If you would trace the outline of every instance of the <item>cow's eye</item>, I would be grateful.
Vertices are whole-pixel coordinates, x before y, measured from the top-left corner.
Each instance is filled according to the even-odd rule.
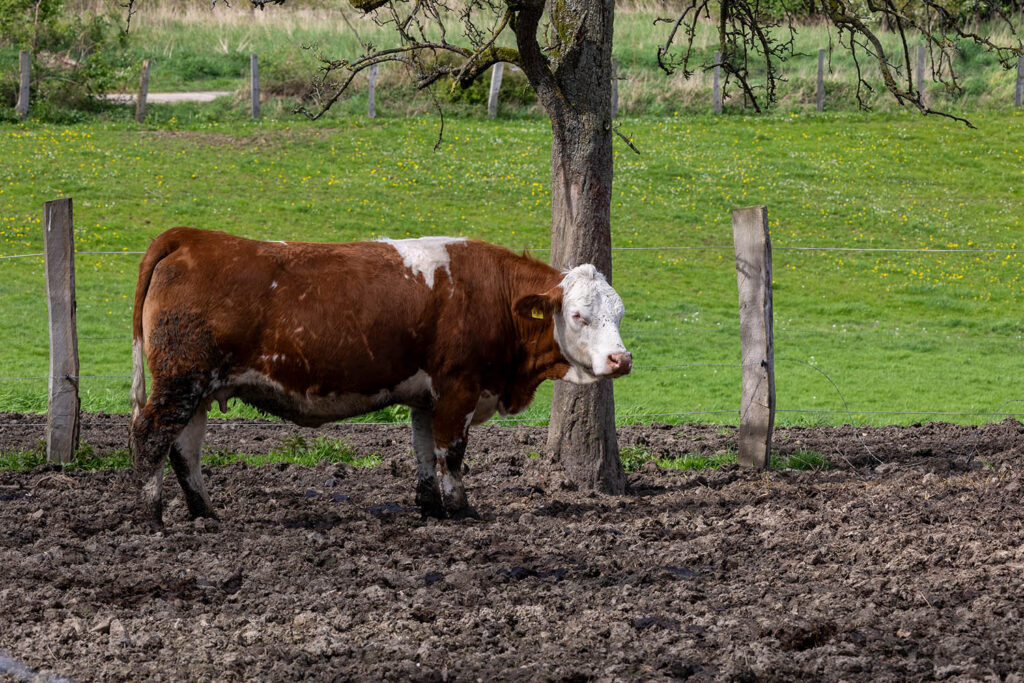
[[[577,311],[572,313],[572,319],[576,322],[582,325],[590,325],[589,321],[584,318],[580,312]]]

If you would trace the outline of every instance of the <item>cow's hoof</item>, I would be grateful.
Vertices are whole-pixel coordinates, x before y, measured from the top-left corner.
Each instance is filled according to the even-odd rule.
[[[441,481],[441,493],[445,509],[451,514],[462,510],[467,507],[467,498],[464,486],[461,480],[445,475]]]
[[[418,504],[422,518],[425,519],[429,518],[440,519],[444,519],[448,516],[446,510],[440,505],[428,505]]]
[[[419,508],[424,518],[428,517],[441,518],[446,517],[446,512],[435,480],[419,480],[417,486],[415,500],[416,504]]]
[[[165,529],[162,519],[154,518],[148,515],[140,514],[135,517],[135,524],[140,527],[145,531],[152,533],[162,533]]]
[[[473,506],[467,504],[459,509],[453,510],[449,509],[448,512],[449,517],[454,520],[463,520],[467,519],[482,520],[482,518]]]
[[[145,501],[139,504],[135,517],[135,522],[137,525],[145,528],[152,532],[161,532],[165,529],[162,519],[162,504],[158,503],[155,504]]]
[[[219,517],[212,508],[207,508],[200,510],[190,511],[190,520],[193,521],[202,518],[208,519],[214,521],[219,521]]]

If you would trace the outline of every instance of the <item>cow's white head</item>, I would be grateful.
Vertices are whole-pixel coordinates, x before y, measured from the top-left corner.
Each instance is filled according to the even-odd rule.
[[[524,296],[516,302],[516,312],[523,317],[553,319],[555,341],[571,367],[562,379],[578,384],[588,384],[602,379],[618,377],[630,373],[633,359],[622,342],[619,331],[619,325],[625,311],[622,300],[595,266],[587,264],[569,270],[559,285],[544,293]]]

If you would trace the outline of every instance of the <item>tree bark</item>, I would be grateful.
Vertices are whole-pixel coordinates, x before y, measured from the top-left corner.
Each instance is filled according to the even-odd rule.
[[[592,262],[611,282],[610,214],[613,168],[611,105],[611,55],[615,0],[552,0],[551,21],[560,41],[550,63],[537,47],[536,28],[540,13],[535,2],[521,10],[515,30],[525,73],[552,121],[552,265],[561,269]],[[556,380],[547,447],[553,459],[562,463],[571,480],[579,486],[608,493],[623,494],[626,479],[619,458],[615,428],[612,382],[607,379],[591,386],[577,386]]]

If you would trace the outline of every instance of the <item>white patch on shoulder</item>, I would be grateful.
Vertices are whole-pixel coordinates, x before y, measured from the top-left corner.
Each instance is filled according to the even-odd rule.
[[[449,244],[466,242],[466,238],[456,238],[436,236],[410,239],[393,240],[385,238],[378,240],[395,248],[403,260],[405,266],[415,275],[422,275],[428,288],[433,289],[435,273],[437,269],[443,268],[451,279],[450,262],[450,256],[447,250]]]
[[[272,290],[276,289],[278,287],[278,283],[276,281],[272,281],[270,288]]]

